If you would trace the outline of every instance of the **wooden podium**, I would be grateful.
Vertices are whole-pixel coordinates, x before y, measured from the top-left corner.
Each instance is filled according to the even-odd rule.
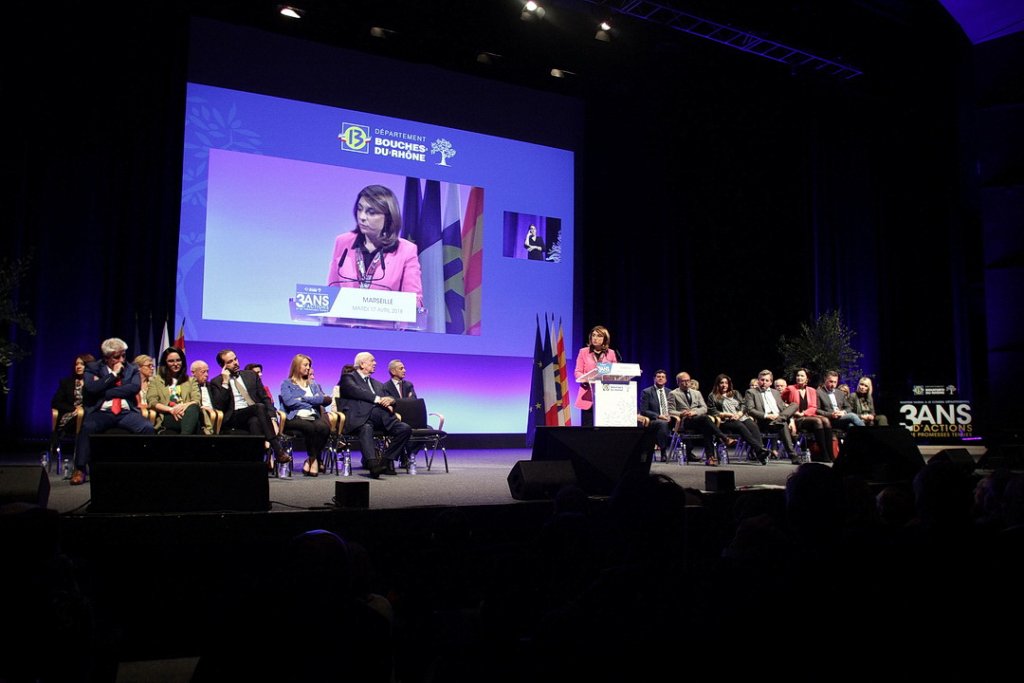
[[[634,363],[599,363],[595,369],[581,376],[577,381],[579,383],[590,382],[594,398],[594,426],[616,426],[635,427],[637,423],[637,383],[635,378],[640,376],[642,372],[639,365]]]

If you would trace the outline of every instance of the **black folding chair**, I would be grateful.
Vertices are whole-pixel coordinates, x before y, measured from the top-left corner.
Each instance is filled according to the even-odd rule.
[[[412,434],[409,441],[409,449],[410,457],[414,458],[416,453],[422,450],[426,461],[428,472],[430,470],[437,450],[440,449],[443,456],[446,474],[449,472],[446,449],[444,444],[447,434],[443,431],[444,417],[438,413],[428,413],[424,400],[420,398],[413,399],[397,399],[394,406],[396,412],[401,416],[401,420],[412,428]],[[432,428],[428,422],[428,415],[438,418],[437,428]]]

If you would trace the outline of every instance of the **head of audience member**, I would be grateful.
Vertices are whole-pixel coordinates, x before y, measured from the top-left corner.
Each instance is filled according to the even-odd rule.
[[[344,364],[342,367],[338,383],[340,386],[341,381],[345,375],[349,373],[354,372],[355,368],[354,364]]]
[[[821,463],[803,463],[787,479],[785,495],[786,501],[787,518],[796,541],[811,545],[818,545],[838,540],[845,517],[844,505],[845,497],[841,479],[831,468]]]
[[[667,385],[667,375],[666,371],[662,369],[657,369],[654,374],[654,387],[661,388]]]
[[[610,347],[610,332],[604,326],[598,325],[592,328],[588,337],[590,351],[596,354],[606,353]]]
[[[397,198],[390,188],[380,185],[370,185],[362,189],[357,196],[353,209],[353,215],[356,220],[356,230],[377,247],[389,247],[397,241],[402,227],[401,213]]]
[[[715,377],[714,384],[712,391],[715,396],[722,396],[731,395],[733,391],[732,381],[730,377],[723,373],[721,373]]]
[[[925,528],[936,530],[947,530],[966,527],[971,521],[974,502],[974,484],[970,472],[950,460],[929,462],[913,478],[913,488],[918,522]]]
[[[397,358],[389,362],[388,367],[389,375],[394,379],[403,380],[406,375],[406,369],[403,362]]]
[[[787,383],[785,379],[779,378],[775,380],[774,379],[773,388],[777,390],[780,394],[784,392],[787,387]]]
[[[798,368],[794,375],[794,384],[800,389],[807,387],[809,382],[809,371],[805,368]]]
[[[196,380],[200,386],[205,385],[209,377],[209,366],[205,361],[197,360],[192,363],[190,368],[192,375]]]
[[[332,588],[340,588],[343,594],[348,595],[351,582],[351,569],[348,548],[344,540],[336,534],[322,529],[316,529],[301,534],[291,539],[286,548],[284,560],[288,576],[322,577],[330,576]]]
[[[699,391],[700,389],[700,384],[698,380],[694,378],[692,378],[690,382],[690,388],[695,391]]]
[[[159,365],[159,373],[161,377],[168,386],[173,382],[181,383],[187,381],[188,377],[186,369],[187,363],[184,353],[180,350],[174,347],[169,347],[163,351],[160,358]]]
[[[360,352],[355,357],[353,363],[356,370],[364,376],[371,376],[374,372],[376,368],[376,361],[373,355],[368,352]]]
[[[850,389],[848,385],[844,383],[842,383],[837,386],[836,390],[848,396],[850,395]]]
[[[757,388],[763,391],[767,391],[771,389],[773,384],[773,374],[769,369],[764,369],[758,374],[757,381]]]
[[[828,370],[824,373],[822,386],[829,392],[834,392],[839,384],[839,376],[837,371],[832,370]]]
[[[255,372],[262,379],[263,366],[259,363],[250,363],[245,365],[243,369],[246,370]]]
[[[692,379],[689,373],[685,371],[681,371],[676,375],[677,387],[684,392],[689,390],[691,386]]]
[[[216,358],[219,366],[230,374],[235,375],[239,372],[240,364],[236,353],[230,349],[223,349],[217,353]]]
[[[749,381],[749,389],[758,389],[759,387],[759,383],[757,377],[753,378]]]
[[[75,357],[73,368],[73,377],[77,379],[83,379],[86,364],[95,361],[95,357],[91,354],[86,353]]]
[[[858,383],[856,393],[859,396],[869,398],[873,395],[873,385],[872,380],[868,377],[862,377]]]
[[[311,379],[312,369],[312,359],[307,355],[299,353],[294,356],[291,362],[289,373],[289,379],[294,383],[306,387]]]
[[[155,371],[155,364],[153,358],[144,354],[140,354],[134,358],[132,362],[137,366],[138,366],[140,374],[144,381],[148,381],[153,375]]]
[[[101,344],[101,351],[104,363],[111,369],[115,367],[118,363],[124,364],[128,346],[124,341],[118,338],[110,338],[105,340]]]
[[[896,486],[888,486],[876,495],[876,507],[879,517],[884,525],[891,528],[902,528],[914,517],[914,505],[913,498],[909,491],[904,488]]]

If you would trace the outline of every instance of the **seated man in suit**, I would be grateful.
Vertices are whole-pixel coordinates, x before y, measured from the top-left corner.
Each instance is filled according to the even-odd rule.
[[[651,428],[655,430],[655,443],[660,448],[662,463],[667,460],[669,446],[671,441],[671,429],[677,419],[669,414],[669,404],[667,384],[667,374],[665,370],[657,369],[654,375],[654,384],[641,392],[640,401],[640,414],[650,420]]]
[[[404,363],[400,360],[396,359],[389,362],[388,369],[390,376],[390,380],[383,385],[384,395],[397,399],[406,398],[418,398],[412,383],[405,380],[406,370]]]
[[[838,390],[839,378],[838,372],[831,370],[824,372],[824,383],[817,389],[818,399],[818,411],[830,418],[833,427],[844,430],[854,427],[864,427],[864,421],[852,408],[849,401],[849,393]]]
[[[110,338],[101,343],[102,360],[89,362],[85,367],[82,386],[84,415],[76,446],[75,468],[70,481],[71,485],[81,485],[86,481],[85,470],[90,460],[90,435],[104,432],[116,427],[138,434],[154,434],[155,430],[151,422],[142,415],[138,400],[141,384],[139,369],[135,364],[126,362],[127,343],[118,338]]]
[[[383,385],[371,377],[376,368],[376,361],[371,353],[361,351],[354,359],[355,371],[341,374],[339,382],[340,411],[345,414],[344,434],[357,434],[364,463],[370,471],[371,478],[377,479],[382,474],[396,474],[393,462],[402,455],[412,432],[412,428],[395,417],[393,406],[395,398],[385,395]],[[376,430],[382,431],[391,437],[389,446],[382,459],[377,457],[373,435]]]
[[[260,376],[252,370],[240,370],[238,357],[232,349],[225,349],[218,352],[217,361],[222,369],[221,374],[208,382],[213,407],[223,413],[222,431],[233,429],[247,430],[250,434],[264,436],[268,447],[273,449],[274,457],[278,463],[291,461],[291,456],[285,452],[272,421],[272,416],[276,415],[275,407],[265,390]]]
[[[703,437],[705,449],[704,453],[705,463],[710,465],[717,464],[715,453],[714,437],[718,437],[727,447],[732,445],[737,441],[723,433],[709,416],[706,402],[701,394],[691,388],[691,378],[688,372],[683,371],[676,375],[677,387],[669,395],[669,413],[680,420],[679,428],[699,432]],[[687,460],[700,462],[698,458],[688,452]]]
[[[756,419],[764,432],[776,432],[780,435],[786,455],[795,464],[800,464],[800,459],[795,452],[789,426],[789,420],[798,409],[798,403],[786,404],[781,395],[773,386],[773,373],[766,369],[760,372],[757,379],[758,386],[747,390],[744,399],[747,414]]]

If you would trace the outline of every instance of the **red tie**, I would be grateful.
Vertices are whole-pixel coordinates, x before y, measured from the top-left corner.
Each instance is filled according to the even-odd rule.
[[[122,411],[122,404],[120,398],[115,398],[112,403],[111,410],[112,414],[117,415]],[[121,386],[121,381],[120,379],[115,382],[115,386]]]

